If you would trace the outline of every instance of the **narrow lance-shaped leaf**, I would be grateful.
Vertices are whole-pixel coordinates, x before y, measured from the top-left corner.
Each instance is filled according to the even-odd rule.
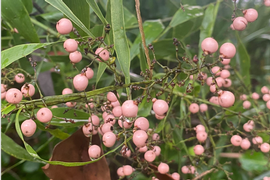
[[[86,0],[86,1],[91,7],[94,11],[96,15],[97,15],[104,25],[105,27],[108,23],[106,19],[105,19],[102,13],[95,0]]]

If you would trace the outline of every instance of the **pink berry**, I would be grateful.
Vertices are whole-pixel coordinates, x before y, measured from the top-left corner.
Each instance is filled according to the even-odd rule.
[[[253,126],[255,126],[255,124],[253,120],[249,120],[247,123]]]
[[[210,98],[209,102],[211,102],[211,103],[219,105],[219,98],[215,96],[214,96]]]
[[[122,116],[122,107],[120,106],[116,106],[118,107],[114,107],[112,111],[112,112],[115,117],[118,117]]]
[[[120,106],[120,102],[118,101],[114,101],[116,102],[111,102],[111,105],[114,107]]]
[[[215,76],[220,76],[222,70],[221,70],[219,66],[214,66],[211,70],[214,75],[215,73]]]
[[[197,155],[200,155],[204,153],[204,147],[201,145],[196,145],[195,147],[194,145],[193,151],[194,149],[194,153]]]
[[[226,58],[230,59],[234,57],[236,53],[236,49],[234,45],[231,43],[224,43],[220,48],[220,57],[225,58]]]
[[[242,31],[245,29],[246,29],[248,22],[244,17],[237,17],[233,22],[233,28],[234,26],[235,30]]]
[[[128,158],[131,156],[131,151],[128,147],[124,145],[121,150],[122,151],[120,151],[123,157]]]
[[[124,166],[123,167],[123,171],[125,176],[128,176],[132,174],[134,170],[133,169],[130,165],[126,165]]]
[[[245,123],[243,126],[243,128],[246,132],[250,132],[254,127],[250,124],[249,123]]]
[[[146,152],[145,152],[144,156],[145,160],[149,162],[153,162],[155,160],[156,156],[155,152],[151,150],[150,150]]]
[[[98,132],[94,126],[93,127],[92,123],[87,123],[87,124],[83,126],[83,132],[86,137],[90,137],[91,133],[93,135],[96,135]]]
[[[21,129],[23,134],[27,137],[30,137],[35,133],[36,129],[36,123],[31,119],[27,120],[25,120],[21,125]]]
[[[270,108],[270,100],[268,101],[267,101],[266,105],[269,110]]]
[[[189,168],[187,166],[183,166],[181,169],[182,173],[184,174],[188,174],[189,172]]]
[[[101,132],[104,134],[108,132],[112,132],[113,130],[113,125],[110,123],[107,123],[103,124],[100,128]]]
[[[242,149],[246,150],[249,149],[249,148],[251,145],[250,141],[246,138],[242,140],[241,145],[240,145]]]
[[[133,141],[136,146],[140,148],[141,147],[145,146],[146,144],[146,142],[148,138],[148,136],[146,132],[142,130],[138,130],[134,132],[133,137]]]
[[[208,109],[208,108],[207,104],[200,104],[199,109],[200,109],[200,113],[201,111],[202,113],[207,111]]]
[[[251,105],[250,101],[247,101],[247,100],[243,102],[243,107],[244,109],[248,109],[252,106]]]
[[[264,4],[265,6],[270,7],[270,0],[264,0]]]
[[[152,140],[157,141],[161,138],[160,137],[157,133],[154,133],[152,136]]]
[[[242,138],[238,135],[233,135],[230,140],[233,145],[236,146],[240,146],[242,142]]]
[[[200,124],[198,125],[193,129],[197,132],[195,133],[201,132],[205,132],[205,127],[202,125]]]
[[[251,95],[252,99],[257,100],[260,98],[259,94],[255,92],[251,94],[253,95],[252,96]]]
[[[1,98],[2,100],[5,99],[6,95],[6,92],[2,92],[4,93],[1,93]]]
[[[73,84],[75,89],[79,91],[83,91],[87,88],[88,84],[88,80],[86,76],[81,74],[76,75],[73,79]]]
[[[135,124],[134,122],[134,127],[136,127],[141,130],[147,131],[149,127],[149,122],[146,118],[142,117],[138,117],[140,118],[136,119]]]
[[[155,115],[156,119],[161,120],[165,118],[165,116],[160,116],[156,114]]]
[[[133,124],[132,122],[129,122],[125,120],[126,121],[118,120],[118,123],[121,128],[123,128],[123,124],[124,126],[124,128],[127,129],[131,128]]]
[[[66,105],[68,107],[75,107],[77,103],[75,102],[67,102]]]
[[[201,47],[204,53],[207,54],[211,54],[215,53],[218,49],[218,44],[216,40],[210,37],[205,39],[204,39],[201,44]]]
[[[156,156],[159,156],[161,152],[161,148],[158,146],[154,146],[153,151],[154,151]]]
[[[94,75],[94,71],[90,68],[89,67],[86,69],[85,76],[88,78],[86,79],[90,79],[89,80],[93,78]]]
[[[25,81],[25,77],[24,74],[20,73],[16,75],[15,78],[14,78],[17,83],[23,83]]]
[[[224,65],[228,65],[230,63],[231,59],[224,59],[220,62]]]
[[[99,117],[93,114],[92,114],[90,118],[89,116],[88,122],[93,124],[95,126],[99,126],[100,121]]]
[[[75,51],[69,54],[69,58],[72,63],[79,63],[82,59],[82,55],[79,51]]]
[[[206,132],[200,131],[196,134],[196,138],[197,138],[199,142],[205,142],[205,140],[206,140],[208,136]]]
[[[198,104],[194,103],[192,103],[189,107],[189,111],[194,114],[198,112],[199,111],[199,107]]]
[[[64,42],[63,46],[66,51],[70,53],[75,52],[77,50],[78,46],[77,40],[76,42],[74,39],[68,39]]]
[[[125,117],[136,117],[138,112],[138,107],[133,100],[126,100],[122,105],[122,112]]]
[[[1,93],[4,93],[6,91],[7,85],[3,84],[1,84]]]
[[[160,116],[164,116],[165,114],[166,113],[167,113],[169,107],[166,101],[158,99],[159,100],[156,100],[153,104],[153,109],[155,113],[156,114]]]
[[[36,118],[37,116],[37,119],[41,122],[46,123],[50,121],[52,119],[53,115],[50,109],[46,108],[41,108],[37,113]]]
[[[227,88],[231,86],[232,85],[232,81],[229,79],[224,79],[224,81],[223,86]]]
[[[236,30],[235,29],[233,25],[232,23],[230,26],[230,27],[232,30]]]
[[[261,144],[260,148],[262,152],[267,153],[270,151],[270,145],[268,143],[265,143]]]
[[[102,60],[107,61],[109,58],[109,51],[101,47],[99,49],[98,47],[96,51],[95,52],[96,55],[100,54],[99,55],[99,56]],[[96,59],[100,62],[103,62],[98,58]]]
[[[121,167],[117,169],[117,174],[120,178],[121,177],[125,176],[123,169],[123,167]]]
[[[210,86],[213,82],[213,78],[212,77],[208,77],[206,81],[207,85]]]
[[[191,80],[193,80],[193,75],[190,75],[189,78]]]
[[[107,95],[107,99],[112,102],[118,101],[117,97],[116,96],[113,92],[109,92]]]
[[[254,22],[258,17],[258,13],[255,9],[251,8],[243,11],[244,17],[248,22]]]
[[[225,80],[221,77],[217,77],[216,80],[218,87],[222,87],[225,82]]]
[[[110,132],[106,132],[103,136],[103,144],[107,147],[112,147],[115,143],[116,139],[116,135],[114,133]]]
[[[207,79],[207,74],[203,72],[199,73],[199,76],[203,77],[201,78],[205,80]]]
[[[259,136],[255,136],[257,137],[252,138],[252,143],[255,144],[262,144],[263,143],[263,139]]]
[[[240,97],[240,101],[241,100],[245,101],[247,98],[248,97],[244,94],[243,93]]]
[[[168,164],[164,163],[161,162],[158,167],[158,170],[160,174],[165,174],[169,172],[169,168]]]
[[[228,70],[224,69],[223,71],[222,69],[220,76],[224,79],[228,78],[229,76],[230,78],[230,72]]]
[[[68,94],[72,94],[73,92],[70,88],[66,88],[62,90],[62,95]]]
[[[101,154],[101,148],[97,145],[91,145],[88,150],[89,157],[95,159],[99,158]]]
[[[15,33],[19,33],[20,32],[16,29],[18,28],[14,28],[13,30]]]
[[[23,98],[22,92],[15,88],[12,88],[10,89],[6,92],[5,97],[6,101],[12,104],[17,104],[22,100],[22,96]]]
[[[51,108],[51,109],[58,108],[58,106],[57,105],[53,105]]]
[[[148,150],[147,146],[142,146],[144,147],[140,147],[138,151],[142,153],[146,152]]]
[[[104,113],[103,111],[102,118],[105,119],[106,117],[106,116],[110,115],[105,111]]]
[[[229,70],[230,68],[231,70],[231,66],[229,65],[225,65],[224,68],[225,69]]]
[[[180,180],[180,175],[176,172],[175,172],[171,175],[174,180]]]
[[[73,27],[72,23],[69,19],[63,18],[59,20],[56,25],[56,28],[59,33],[63,35],[66,34],[68,34],[72,31]]]
[[[261,88],[261,92],[264,94],[268,94],[269,92],[269,91],[268,87],[264,86]]]
[[[235,102],[235,98],[234,94],[229,91],[220,91],[219,94],[218,101],[221,106],[225,108],[231,107],[234,103]]]
[[[25,98],[26,97],[30,97],[34,95],[35,93],[35,87],[31,84],[27,84],[29,83],[25,84],[21,87],[21,91]]]

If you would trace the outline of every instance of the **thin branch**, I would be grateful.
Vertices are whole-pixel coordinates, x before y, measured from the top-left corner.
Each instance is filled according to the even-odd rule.
[[[192,179],[192,180],[196,180],[199,179],[204,176],[210,173],[216,169],[214,168],[211,169],[204,172],[198,176]]]

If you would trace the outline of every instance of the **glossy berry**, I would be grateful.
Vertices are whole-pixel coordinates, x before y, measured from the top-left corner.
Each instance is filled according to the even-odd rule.
[[[199,107],[198,104],[194,103],[192,103],[189,107],[189,111],[194,114],[198,112],[199,111]]]
[[[251,95],[252,99],[257,100],[260,98],[259,94],[255,92],[251,94],[253,95],[252,96]]]
[[[245,101],[247,98],[248,97],[244,94],[243,93],[240,97],[240,101],[241,100]]]
[[[137,119],[136,120],[134,124],[134,127],[138,127],[136,128],[142,130],[147,131],[149,127],[149,122],[146,118],[142,117],[140,117]]]
[[[77,103],[75,102],[67,102],[66,105],[68,107],[75,107]]]
[[[155,113],[156,114],[160,116],[164,116],[165,114],[166,113],[167,113],[169,107],[166,101],[158,99],[159,100],[156,100],[153,104],[153,109]]]
[[[156,119],[161,120],[165,118],[165,114],[164,116],[160,116],[156,114],[155,115]]]
[[[268,87],[264,86],[261,88],[261,92],[264,94],[270,93],[269,92],[269,91]]]
[[[158,146],[154,146],[153,151],[155,152],[156,156],[159,156],[161,152],[161,148]]]
[[[113,130],[113,125],[110,123],[106,123],[104,124],[100,127],[103,134],[105,134],[107,132],[112,132]]]
[[[36,129],[36,123],[31,119],[27,120],[25,120],[21,125],[21,130],[23,134],[27,137],[30,137],[35,133]]]
[[[171,175],[173,179],[174,180],[180,180],[180,176],[179,173],[175,172]]]
[[[77,51],[75,51],[69,54],[69,58],[72,63],[78,63],[82,60],[82,56],[81,52]]]
[[[201,132],[205,132],[205,127],[202,125],[200,124],[198,125],[193,129],[197,132],[195,133]]]
[[[215,84],[214,84],[210,86],[210,90],[213,94],[214,93],[217,91],[216,86]]]
[[[86,69],[85,76],[88,78],[86,79],[90,79],[89,80],[93,78],[94,75],[94,71],[90,68],[89,67]]]
[[[94,126],[93,127],[92,123],[86,123],[88,124],[84,125],[82,129],[84,134],[86,137],[90,137],[90,135],[96,135],[98,132]]]
[[[58,108],[58,106],[57,105],[53,105],[51,108],[51,109]]]
[[[263,100],[267,102],[268,101],[270,100],[270,95],[268,94],[264,94],[263,96]]]
[[[215,96],[214,96],[210,98],[209,101],[210,102],[214,104],[220,105],[219,104],[219,98]]]
[[[104,122],[107,123],[112,123],[110,124],[114,125],[116,121],[115,117],[111,114],[109,114],[109,115],[105,117]]]
[[[267,153],[270,151],[270,145],[267,143],[263,143],[262,145],[261,143],[260,149],[262,152]]]
[[[232,30],[236,30],[235,29],[233,25],[232,23],[230,26],[230,27]]]
[[[217,77],[216,80],[218,87],[222,87],[225,82],[225,80],[221,77]]]
[[[206,140],[208,136],[206,132],[201,131],[196,134],[196,139],[197,137],[198,141],[203,143],[204,141],[205,143],[205,139]]]
[[[101,153],[101,148],[97,145],[91,145],[88,150],[89,157],[92,158],[96,159],[100,157]]]
[[[6,92],[2,92],[1,94],[1,98],[2,100],[5,99],[6,95]]]
[[[147,162],[153,162],[155,160],[156,156],[155,152],[151,150],[150,150],[146,152],[145,151],[144,157]]]
[[[53,115],[50,109],[46,108],[42,108],[38,111],[36,116],[39,121],[43,123],[47,123],[48,122],[52,119]]]
[[[122,116],[122,107],[120,106],[116,106],[118,107],[114,107],[112,111],[112,112],[115,117],[118,117]]]
[[[117,175],[120,177],[126,176],[124,174],[123,167],[121,167],[117,169]]]
[[[154,133],[152,136],[152,140],[157,141],[161,138],[160,137],[157,133]]]
[[[248,22],[244,17],[237,17],[233,22],[233,26],[235,30],[242,31],[245,29],[246,29]]]
[[[3,84],[1,84],[1,93],[5,92],[6,91],[7,85]]]
[[[114,107],[120,106],[120,102],[118,101],[114,101],[116,102],[111,102],[111,105]]]
[[[255,136],[257,137],[252,138],[252,143],[255,144],[262,144],[263,143],[263,139],[259,136]]]
[[[117,97],[116,96],[113,92],[108,92],[107,97],[108,100],[112,102],[118,101]]]
[[[246,100],[246,101],[243,102],[243,108],[245,109],[249,109],[251,106],[251,102]]]
[[[234,57],[236,53],[236,49],[235,46],[231,43],[224,43],[220,48],[219,53],[220,51],[220,57],[230,59]]]
[[[62,95],[68,94],[72,94],[73,92],[70,88],[66,88],[62,90]]]
[[[200,155],[204,153],[204,147],[201,145],[196,145],[195,147],[194,145],[193,151],[194,149],[194,153],[197,155]]]
[[[221,76],[224,80],[225,79],[230,77],[230,72],[227,70],[225,69],[221,71],[220,78]]]
[[[227,88],[231,86],[232,85],[232,81],[229,79],[224,79],[224,81],[223,86]]]
[[[249,149],[249,148],[251,145],[250,141],[246,138],[242,140],[241,145],[240,145],[242,149],[246,150]]]
[[[21,87],[21,91],[24,97],[30,97],[34,95],[35,93],[35,87],[31,84],[25,84]]]
[[[138,130],[134,132],[133,137],[133,141],[136,146],[140,148],[141,147],[145,146],[146,144],[146,140],[147,142],[148,137],[147,133],[143,130]]]
[[[161,162],[158,167],[158,170],[160,174],[165,174],[169,172],[169,168],[168,164],[164,163]]]
[[[218,101],[221,106],[225,108],[231,107],[234,103],[235,102],[235,98],[234,94],[229,91],[220,91],[219,94]]]
[[[125,117],[136,117],[138,112],[138,107],[133,100],[126,100],[122,105],[122,112]]]
[[[206,81],[206,83],[209,87],[213,82],[213,78],[212,77],[208,77]]]
[[[79,91],[83,91],[87,88],[88,84],[88,80],[86,76],[82,74],[80,74],[76,75],[73,79],[73,84],[75,89]]]
[[[56,25],[56,28],[59,33],[63,35],[68,34],[72,31],[73,27],[72,23],[69,19],[63,18],[59,20]]]
[[[264,4],[265,6],[270,7],[270,0],[264,0]]]
[[[147,146],[144,146],[140,148],[139,149],[138,151],[142,153],[146,152],[148,150]]]
[[[103,144],[107,147],[112,147],[115,143],[116,139],[116,135],[114,133],[110,132],[106,132],[103,136]]]
[[[257,10],[256,10],[252,8],[248,9],[243,11],[244,17],[248,22],[253,22],[258,18],[258,14]]]
[[[97,48],[97,50],[95,52],[96,55],[100,55],[98,56],[104,61],[110,60],[109,59],[109,51],[101,47],[99,48]],[[100,62],[103,62],[98,58],[96,59]]]
[[[268,102],[267,100],[266,106],[269,110],[270,108],[270,99]]]
[[[247,132],[249,132],[255,127],[249,123],[245,123],[243,126],[243,129]]]
[[[218,44],[216,40],[210,37],[205,39],[204,39],[201,44],[201,47],[202,49],[205,54],[210,54],[215,53],[218,49]]]
[[[231,59],[224,59],[220,62],[224,65],[228,65],[230,63]]]
[[[124,126],[124,128],[127,129],[131,128],[133,124],[134,123],[129,122],[125,120],[126,121],[118,120],[118,123],[121,128],[123,128],[123,124]]]
[[[187,166],[183,166],[181,169],[182,173],[184,174],[188,174],[190,170],[189,169]]]
[[[89,116],[88,122],[93,124],[95,126],[99,126],[100,121],[99,117],[93,114],[92,114],[90,118]]]
[[[211,70],[214,75],[216,76],[220,76],[221,72],[221,70],[219,66],[214,66]]]
[[[233,145],[236,146],[240,146],[242,142],[242,138],[238,135],[233,135],[230,140]]]
[[[14,80],[18,83],[23,83],[25,81],[25,77],[24,74],[20,73],[19,73],[15,76]]]
[[[22,100],[22,96],[23,98],[22,92],[15,88],[12,88],[10,89],[6,92],[5,97],[6,101],[12,104],[17,104]]]
[[[130,165],[126,165],[124,166],[123,167],[123,171],[125,176],[128,176],[132,174],[134,170],[133,169]]]
[[[75,52],[77,50],[78,46],[77,40],[76,42],[74,39],[68,39],[64,42],[63,46],[66,51],[70,53]]]

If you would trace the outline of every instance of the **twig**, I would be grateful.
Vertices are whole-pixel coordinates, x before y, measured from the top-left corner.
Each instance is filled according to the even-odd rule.
[[[214,168],[211,169],[204,172],[198,176],[192,179],[192,180],[196,180],[199,179],[204,176],[210,173],[216,169]]]

